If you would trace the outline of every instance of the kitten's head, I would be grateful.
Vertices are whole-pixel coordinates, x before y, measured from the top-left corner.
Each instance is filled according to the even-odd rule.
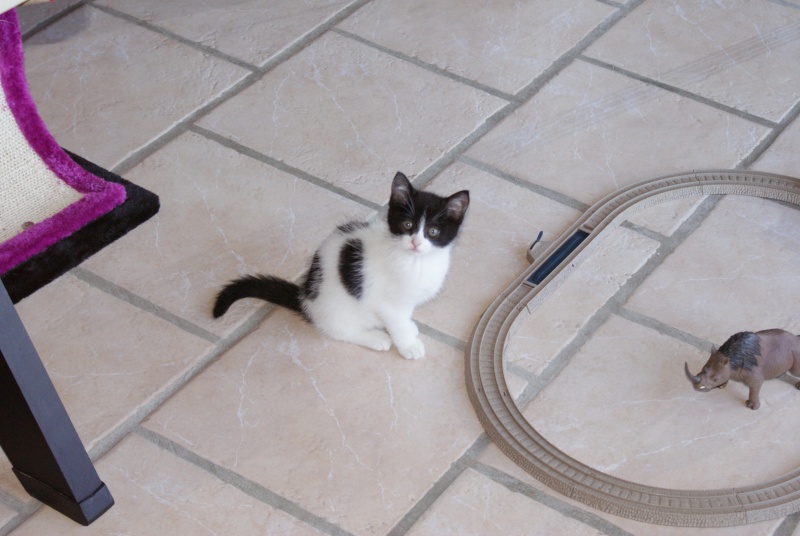
[[[389,203],[388,220],[390,232],[400,240],[402,248],[415,254],[425,254],[435,247],[442,248],[447,247],[456,237],[469,204],[469,192],[465,190],[445,198],[432,193],[416,190],[405,175],[398,172],[394,178],[392,185],[392,191]]]

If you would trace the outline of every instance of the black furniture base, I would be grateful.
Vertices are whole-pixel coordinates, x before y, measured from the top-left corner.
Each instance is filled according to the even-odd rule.
[[[114,505],[114,501],[107,487],[102,483],[95,493],[78,503],[72,498],[64,495],[48,485],[20,471],[14,469],[13,471],[26,491],[34,498],[56,510],[73,520],[85,526],[89,525]]]
[[[99,477],[4,287],[0,283],[0,446],[10,461],[16,475],[27,492],[33,497],[79,523],[89,525],[114,504],[112,496]]]

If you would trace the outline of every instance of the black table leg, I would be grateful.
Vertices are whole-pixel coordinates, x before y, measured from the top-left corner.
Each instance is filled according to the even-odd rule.
[[[112,496],[98,475],[2,283],[0,283],[0,446],[11,462],[14,472],[27,492],[35,498],[83,525],[91,524],[114,504]]]

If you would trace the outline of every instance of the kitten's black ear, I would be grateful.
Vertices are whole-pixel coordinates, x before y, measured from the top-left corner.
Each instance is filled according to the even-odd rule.
[[[447,203],[446,212],[449,217],[456,221],[462,221],[464,217],[469,204],[469,192],[466,190],[454,194],[447,199]]]
[[[397,172],[393,180],[392,186],[391,201],[400,204],[405,204],[410,200],[414,189],[409,180],[403,173]]]

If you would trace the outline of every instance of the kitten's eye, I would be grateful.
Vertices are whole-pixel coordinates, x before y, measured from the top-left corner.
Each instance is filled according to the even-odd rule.
[[[432,227],[428,229],[428,235],[431,237],[436,237],[440,234],[440,230],[436,227]]]
[[[413,226],[413,222],[407,220],[407,221],[402,222],[402,224],[401,225],[404,230],[408,231],[412,230]]]

